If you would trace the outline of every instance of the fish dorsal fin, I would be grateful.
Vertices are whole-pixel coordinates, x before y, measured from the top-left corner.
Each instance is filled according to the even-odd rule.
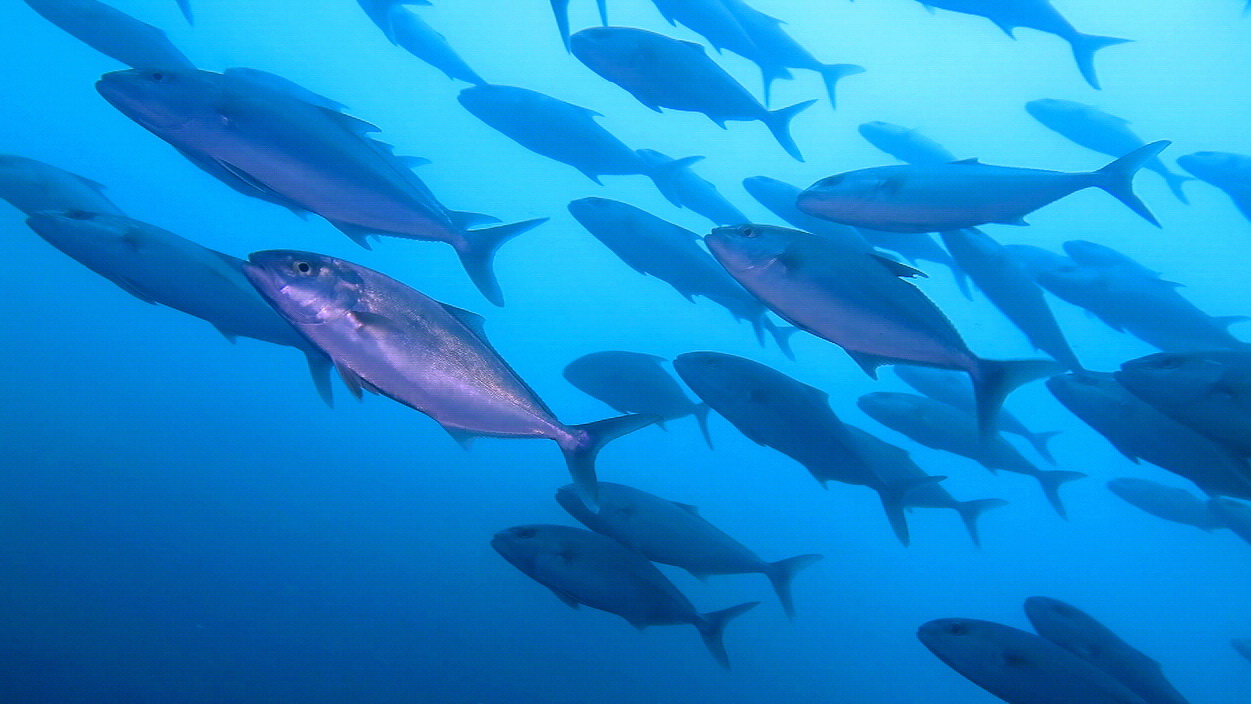
[[[485,323],[485,318],[478,314],[447,304],[439,304],[451,315],[483,341],[486,342]]]
[[[210,252],[225,263],[230,267],[238,271],[242,271],[245,261],[232,255],[215,250],[209,249]]]
[[[237,335],[234,333],[224,328],[219,323],[211,323],[216,330],[232,344],[236,343],[237,339]]]
[[[561,601],[572,608],[579,609],[580,603],[566,592],[555,588],[549,587],[553,594]]]
[[[967,158],[969,159],[957,160],[949,163],[959,165],[975,165],[980,164],[979,158]]]
[[[323,113],[332,120],[350,132],[362,137],[370,133],[376,133],[382,130],[375,125],[366,121],[338,111],[319,106],[317,106],[322,108]]]
[[[896,276],[904,278],[910,278],[915,277],[928,278],[927,274],[917,269],[892,259],[875,254],[870,253],[869,256],[876,260]]]
[[[257,69],[242,67],[226,68],[223,74],[269,90],[276,91],[320,108],[338,113],[347,109],[345,105],[325,97],[279,75]]]
[[[397,156],[400,162],[410,169],[431,164],[431,160],[423,157],[407,156]]]
[[[704,46],[698,43],[685,40],[679,40],[679,43],[691,50],[703,54],[707,54]]]
[[[678,502],[670,502],[679,508],[693,515],[697,516],[699,515],[698,508],[692,505]]]

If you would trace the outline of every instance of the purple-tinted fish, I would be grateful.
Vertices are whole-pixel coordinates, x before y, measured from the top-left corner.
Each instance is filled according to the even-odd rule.
[[[385,395],[433,418],[463,445],[476,436],[551,439],[560,446],[574,480],[585,500],[593,504],[596,491],[594,459],[604,443],[657,421],[653,416],[629,415],[581,425],[565,425],[485,340],[481,316],[438,302],[385,275],[349,262],[319,254],[283,250],[252,253],[244,272],[259,292],[297,329],[331,358],[348,387],[359,397],[362,390]]]
[[[50,22],[94,49],[133,68],[193,68],[192,62],[175,47],[164,32],[97,0],[25,0],[30,7]]]

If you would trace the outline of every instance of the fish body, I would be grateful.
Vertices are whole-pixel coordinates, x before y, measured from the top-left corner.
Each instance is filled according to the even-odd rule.
[[[152,69],[159,68],[194,69],[192,62],[175,47],[164,32],[97,0],[25,0],[26,4],[50,22],[94,49],[135,69]]]
[[[1181,156],[1177,160],[1178,165],[1199,179],[1224,191],[1231,199],[1240,212],[1251,221],[1251,156],[1233,153],[1205,151]]]
[[[947,164],[957,161],[956,157],[944,147],[933,140],[923,135],[916,129],[910,129],[894,124],[878,121],[861,124],[858,129],[859,133],[875,147],[900,161],[913,165],[936,164]]]
[[[104,186],[78,175],[36,160],[14,155],[0,155],[0,199],[7,201],[16,208],[29,216],[42,211],[78,211],[122,216],[123,212],[103,194]]]
[[[396,3],[387,10],[391,41],[443,73],[450,79],[459,80],[477,85],[485,85],[486,81],[460,57],[444,36],[433,28],[404,3]]]
[[[1110,480],[1107,484],[1109,490],[1128,503],[1153,516],[1176,523],[1193,526],[1206,532],[1225,527],[1224,522],[1212,513],[1206,501],[1198,498],[1185,489],[1163,485],[1151,480],[1123,477]]]
[[[1158,353],[1124,363],[1115,375],[1116,380],[1131,393],[1174,420],[1243,456],[1251,456],[1251,350],[1209,350],[1183,353]]]
[[[640,413],[658,418],[657,424],[662,426],[665,421],[694,415],[707,442],[712,447],[707,425],[708,405],[691,401],[664,367],[667,359],[653,355],[623,351],[602,351],[585,355],[567,364],[562,374],[566,380],[582,391],[602,401],[620,413]]]
[[[662,169],[653,179],[669,201],[680,207],[688,208],[718,225],[740,224],[748,221],[748,217],[722,196],[714,184],[701,177],[689,168],[689,160],[679,160],[682,164],[655,150],[641,149],[636,152],[648,167]]]

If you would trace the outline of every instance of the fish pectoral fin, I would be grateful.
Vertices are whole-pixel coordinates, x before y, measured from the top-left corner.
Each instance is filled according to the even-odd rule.
[[[374,394],[381,394],[381,391],[371,383],[361,377],[355,372],[342,363],[337,360],[332,361],[342,380],[349,390],[358,400],[362,398],[362,391],[368,391]]]
[[[892,360],[875,355],[853,351],[848,349],[846,351],[851,358],[873,379],[877,380],[877,368],[884,365],[892,363]]]
[[[580,604],[577,600],[567,593],[557,589],[549,587],[553,594],[564,603],[572,608],[577,609],[579,608]]]
[[[446,311],[471,331],[485,343],[487,340],[485,330],[485,318],[478,314],[447,304],[440,304]]]
[[[1023,217],[1019,216],[1011,218],[1006,218],[1002,220],[993,221],[997,224],[1016,226],[1029,226],[1029,223],[1025,221]]]
[[[869,254],[869,256],[876,260],[884,266],[893,274],[898,277],[905,278],[919,277],[928,278],[928,275],[922,271],[894,260],[875,254]]]
[[[143,302],[155,305],[158,303],[153,297],[144,292],[138,284],[128,278],[121,276],[109,276],[107,278],[120,288],[134,296]]]
[[[690,513],[690,514],[698,516],[699,514],[698,509],[695,505],[686,504],[678,502],[671,502],[676,506]]]
[[[397,157],[407,168],[414,168],[431,164],[431,160],[423,157],[409,156],[399,156]]]
[[[968,165],[975,165],[980,164],[979,158],[969,158],[950,162],[951,164]]]
[[[237,335],[225,329],[220,325],[216,323],[211,323],[215,329],[225,337],[232,344],[236,343]]]
[[[454,427],[442,426],[447,433],[465,450],[470,450],[473,442],[479,436],[470,431]]]
[[[397,327],[396,322],[390,318],[379,314],[367,311],[349,311],[348,315],[356,322],[358,331],[365,330],[381,331],[393,329]]]

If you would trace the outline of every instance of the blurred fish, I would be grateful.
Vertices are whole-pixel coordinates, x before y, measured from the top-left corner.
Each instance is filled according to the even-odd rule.
[[[1251,456],[1251,350],[1211,350],[1188,353],[1159,353],[1123,363],[1115,379],[1131,393],[1171,418],[1244,456]]]
[[[679,161],[668,159],[649,162],[610,133],[594,120],[600,113],[524,88],[496,85],[482,85],[462,90],[458,97],[460,104],[479,119],[531,151],[573,167],[601,186],[599,176],[640,174],[652,178],[664,193],[670,179],[679,170],[703,157],[688,157]]]
[[[1052,99],[1041,99],[1026,103],[1025,108],[1028,113],[1044,125],[1079,145],[1114,158],[1123,156],[1146,144],[1129,127],[1129,121],[1112,115],[1092,106],[1073,101]],[[1185,182],[1194,179],[1171,171],[1157,156],[1146,161],[1143,166],[1161,175],[1177,198],[1184,203],[1189,202],[1181,186]]]
[[[700,516],[695,506],[670,501],[625,485],[602,482],[600,486],[599,510],[593,512],[580,501],[572,485],[562,487],[556,494],[556,501],[587,528],[613,539],[651,561],[680,567],[700,579],[713,575],[761,573],[768,577],[788,618],[795,617],[790,583],[797,572],[821,559],[822,555],[806,554],[769,563]]]
[[[876,148],[903,162],[915,165],[952,163],[956,161],[956,157],[938,143],[923,135],[916,129],[911,129],[885,122],[876,121],[861,124],[858,129],[859,133]]]
[[[1125,456],[1136,463],[1143,460],[1190,480],[1206,492],[1251,498],[1251,466],[1234,452],[1170,418],[1129,392],[1113,374],[1087,371],[1082,373],[1058,375],[1046,380],[1047,387],[1061,404],[1104,437]]]
[[[177,3],[181,12],[189,24],[194,24],[194,19],[193,12],[190,4],[190,0],[177,0]]]
[[[409,3],[398,3],[390,6],[387,17],[388,30],[384,28],[384,32],[393,43],[403,48],[416,57],[442,72],[450,79],[459,80],[478,85],[487,84],[459,55],[442,34],[435,30],[408,7]]]
[[[909,365],[897,365],[892,369],[900,379],[922,395],[947,404],[971,414],[977,411],[972,387],[967,376],[952,371]],[[1042,457],[1053,464],[1055,460],[1045,443],[1061,431],[1032,432],[1008,410],[1001,408],[995,419],[996,428],[1001,432],[1019,435],[1029,442]]]
[[[1109,490],[1128,503],[1153,516],[1176,523],[1193,526],[1208,532],[1227,526],[1208,508],[1208,503],[1182,488],[1168,486],[1144,479],[1123,477],[1110,480],[1107,484]]]
[[[620,413],[640,413],[658,418],[655,424],[663,428],[666,421],[693,415],[709,448],[713,446],[707,423],[709,406],[691,401],[664,367],[667,359],[653,355],[623,351],[601,351],[582,356],[568,364],[563,371],[564,378],[580,390],[600,400]]]
[[[73,210],[38,212],[26,220],[29,227],[52,245],[145,303],[164,305],[209,322],[232,343],[239,336],[296,348],[305,354],[312,379],[323,400],[331,406],[330,359],[306,339],[262,299],[243,274],[244,260],[196,244],[171,232],[116,214],[102,214]]]
[[[570,51],[570,36],[568,14],[568,10],[569,0],[549,0],[556,20],[559,33],[566,51]],[[607,26],[608,24],[606,0],[597,0],[598,8],[602,24]]]
[[[972,415],[941,402],[917,395],[894,392],[874,392],[859,397],[857,406],[873,419],[927,447],[946,451],[972,459],[992,471],[1000,469],[1033,477],[1039,482],[1047,499],[1060,516],[1068,517],[1057,491],[1062,484],[1088,476],[1080,472],[1038,469],[998,434],[988,436],[981,434]]]
[[[368,234],[446,242],[454,248],[471,279],[491,302],[501,306],[504,301],[491,265],[495,250],[505,241],[544,222],[545,218],[472,230],[467,227],[493,217],[447,210],[390,147],[365,136],[378,127],[306,100],[306,95],[277,89],[272,81],[259,82],[238,74],[223,75],[204,71],[163,69],[109,73],[96,84],[102,96],[130,118],[176,148],[195,164],[237,190],[294,210],[316,212],[366,249]]]
[[[1040,360],[1006,361],[985,360],[972,353],[947,318],[921,291],[901,278],[923,275],[913,268],[872,254],[853,250],[815,235],[777,227],[755,224],[715,229],[705,240],[714,256],[747,289],[792,325],[843,347],[870,376],[876,378],[876,368],[884,364],[908,363],[967,372],[972,380],[977,406],[977,422],[988,433],[1005,397],[1020,384],[1058,371],[1054,362]]]
[[[1159,663],[1132,647],[1100,622],[1070,604],[1052,598],[1036,596],[1026,599],[1024,606],[1026,614],[1037,634],[1085,660],[1124,684],[1149,704],[1189,704],[1163,675]]]
[[[1055,35],[1070,43],[1075,60],[1082,75],[1088,84],[1095,89],[1101,88],[1093,66],[1094,53],[1104,47],[1126,43],[1133,40],[1084,34],[1080,33],[1052,6],[1050,0],[918,0],[928,8],[940,8],[957,12],[985,17],[994,23],[1010,36],[1014,38],[1013,30],[1018,27],[1024,27]]]
[[[644,105],[658,112],[662,108],[703,113],[724,129],[726,121],[761,121],[767,126],[781,146],[795,159],[803,161],[799,150],[788,131],[792,117],[817,101],[811,100],[774,111],[767,110],[740,84],[711,59],[701,45],[630,27],[599,27],[581,30],[571,37],[572,53],[593,72],[627,90]]]
[[[1251,638],[1236,638],[1231,640],[1231,646],[1246,659],[1251,660]],[[1251,10],[1251,3],[1249,3],[1249,10]]]
[[[657,9],[670,25],[682,24],[692,31],[704,37],[717,52],[727,49],[745,58],[755,61],[759,53],[754,42],[738,19],[723,0],[651,0]],[[764,63],[761,68],[765,74],[766,86],[775,78],[790,78],[790,74],[783,68]],[[771,75],[770,71],[776,72],[780,68],[782,72]]]
[[[193,64],[170,41],[164,32],[97,0],[25,0],[26,4],[49,21],[92,48],[133,68],[164,68],[193,69]]]
[[[1071,370],[1081,370],[1082,366],[1071,348],[1044,297],[1042,290],[1025,267],[1011,257],[1000,244],[988,235],[975,228],[941,233],[942,240],[962,271],[966,272],[981,291],[1028,339],[1035,348],[1044,352]]]
[[[910,233],[942,232],[980,226],[989,223],[1025,225],[1024,216],[1076,191],[1094,187],[1106,191],[1149,222],[1159,227],[1159,223],[1132,190],[1133,175],[1171,143],[1161,140],[1137,149],[1095,172],[1073,173],[980,164],[975,158],[946,164],[884,166],[848,172],[822,179],[803,192],[797,200],[797,208],[811,215],[849,225],[891,232]]]
[[[718,225],[740,224],[748,221],[747,217],[721,195],[715,185],[701,177],[689,168],[690,161],[685,159],[676,161],[658,151],[641,149],[636,152],[647,166],[659,170],[653,178],[657,186],[669,201],[679,207],[688,208]]]
[[[570,203],[568,209],[576,220],[634,270],[666,282],[690,301],[695,296],[703,296],[726,308],[737,319],[749,321],[762,344],[765,330],[770,333],[781,350],[789,357],[793,357],[788,339],[793,329],[780,329],[770,320],[765,305],[746,291],[715,262],[698,244],[698,235],[628,204],[603,198],[584,198]]]
[[[928,476],[895,478],[879,476],[845,426],[829,406],[827,394],[759,363],[736,356],[712,352],[692,352],[677,356],[674,366],[680,377],[692,391],[752,441],[780,452],[800,463],[824,486],[830,481],[868,487],[877,493],[897,538],[906,546],[909,542],[908,528],[904,514],[905,498],[914,487],[942,479]]]
[[[243,270],[259,292],[283,317],[331,358],[346,384],[359,399],[362,389],[384,395],[430,416],[462,445],[479,436],[551,439],[558,444],[584,500],[593,503],[596,491],[595,456],[607,442],[656,421],[652,416],[628,415],[581,425],[565,425],[485,340],[482,316],[438,302],[385,275],[349,262],[319,254],[286,250],[253,252]]]
[[[0,199],[7,201],[16,208],[29,216],[41,211],[77,211],[116,215],[124,215],[103,193],[104,186],[92,180],[39,161],[21,156],[0,154]]]
[[[1181,156],[1177,160],[1178,165],[1199,179],[1221,189],[1230,197],[1234,204],[1247,219],[1251,220],[1251,156],[1231,153],[1204,151]]]
[[[1037,635],[1001,624],[973,619],[947,618],[928,622],[920,627],[917,634],[923,645],[955,671],[1008,704],[1149,704],[1124,684],[1086,660]]]
[[[709,651],[721,666],[728,668],[729,662],[722,640],[723,630],[729,621],[755,607],[760,602],[752,602],[700,615],[686,597],[648,560],[612,539],[583,529],[553,525],[526,525],[497,532],[491,542],[492,547],[513,566],[551,591],[563,602],[575,608],[580,604],[618,615],[640,630],[653,625],[691,624],[696,627]]]
[[[1225,497],[1212,497],[1208,503],[1209,510],[1222,522],[1224,526],[1229,528],[1244,541],[1251,544],[1251,507],[1244,503]]]

